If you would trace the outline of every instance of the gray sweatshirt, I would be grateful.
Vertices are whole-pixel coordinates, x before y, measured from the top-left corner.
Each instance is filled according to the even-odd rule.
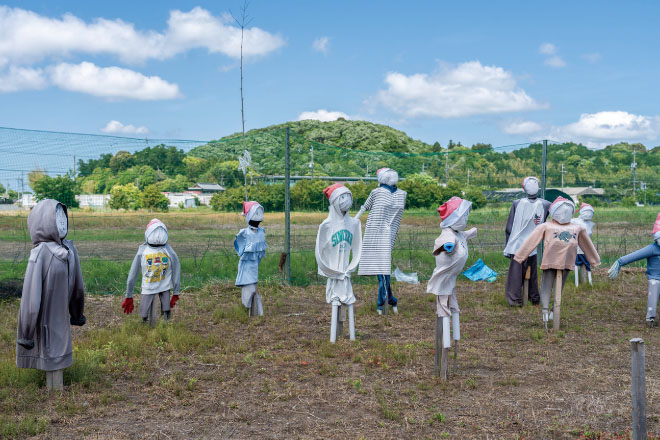
[[[32,210],[28,218],[28,228],[34,247],[31,251],[25,277],[18,319],[16,359],[18,368],[34,368],[47,371],[53,371],[71,366],[73,362],[70,325],[84,325],[84,286],[78,254],[72,241],[59,238],[55,212],[59,201],[47,199],[38,203]]]

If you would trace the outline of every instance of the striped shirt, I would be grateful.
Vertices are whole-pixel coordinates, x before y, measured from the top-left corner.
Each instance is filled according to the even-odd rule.
[[[399,188],[393,194],[387,188],[379,187],[371,191],[362,208],[370,211],[367,219],[358,274],[365,275],[391,274],[391,255],[401,221],[407,193]]]

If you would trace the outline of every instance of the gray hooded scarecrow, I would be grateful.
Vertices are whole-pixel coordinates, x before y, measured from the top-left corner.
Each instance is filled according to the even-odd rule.
[[[69,367],[73,364],[71,329],[70,325],[83,326],[87,320],[83,314],[84,306],[84,286],[78,254],[72,241],[64,239],[68,232],[68,220],[66,206],[53,199],[45,199],[38,203],[32,210],[28,218],[28,229],[34,246],[30,254],[25,276],[18,319],[16,359],[18,368],[32,368],[51,372]]]

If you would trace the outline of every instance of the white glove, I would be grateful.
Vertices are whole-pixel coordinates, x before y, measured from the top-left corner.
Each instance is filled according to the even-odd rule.
[[[365,207],[364,209],[363,205],[355,216],[354,219],[358,220],[365,211]]]
[[[618,277],[619,272],[621,266],[618,260],[611,266],[611,267],[608,272],[608,274],[610,279],[614,279]]]

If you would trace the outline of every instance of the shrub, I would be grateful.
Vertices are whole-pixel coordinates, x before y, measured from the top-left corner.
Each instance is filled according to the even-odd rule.
[[[142,201],[141,193],[135,184],[130,183],[125,185],[116,185],[110,190],[111,197],[109,203],[109,207],[112,209],[129,209],[136,210],[141,207]]]

